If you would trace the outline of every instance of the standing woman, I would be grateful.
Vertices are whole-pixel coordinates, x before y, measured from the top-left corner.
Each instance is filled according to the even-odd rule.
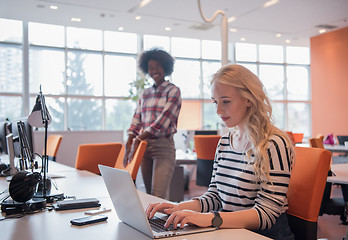
[[[141,168],[147,194],[148,193],[163,198],[167,198],[167,193],[174,169],[175,165],[175,147],[173,137],[177,130],[177,123],[179,114],[181,107],[181,94],[179,88],[165,79],[166,76],[170,76],[173,71],[175,61],[173,57],[161,49],[154,48],[146,51],[140,56],[139,63],[139,67],[142,72],[152,78],[154,82],[152,86],[144,90],[139,97],[139,101],[128,132],[129,136],[126,145],[126,150],[124,160],[125,167],[131,161],[140,142],[144,140],[148,142],[147,148],[142,161]]]
[[[281,130],[274,126],[271,120],[272,112],[271,105],[264,91],[262,83],[254,74],[244,67],[239,65],[229,65],[221,68],[214,76],[212,82],[212,99],[216,107],[217,113],[228,128],[234,128],[221,138],[216,151],[211,181],[208,191],[203,195],[188,201],[176,204],[168,203],[160,203],[150,204],[147,209],[147,217],[152,218],[157,211],[170,214],[166,224],[167,228],[170,223],[183,225],[189,223],[203,227],[212,226],[219,228],[244,228],[256,231],[261,234],[276,239],[294,239],[288,224],[286,213],[288,207],[287,194],[293,160],[293,148],[286,134]]]

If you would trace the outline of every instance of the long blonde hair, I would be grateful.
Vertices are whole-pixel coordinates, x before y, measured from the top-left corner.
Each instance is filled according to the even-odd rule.
[[[267,149],[268,149],[270,137],[275,134],[284,138],[287,146],[291,147],[290,141],[286,133],[274,126],[272,119],[272,109],[271,104],[265,92],[263,84],[256,75],[246,68],[240,65],[228,65],[224,66],[214,74],[211,84],[217,82],[235,87],[242,97],[250,101],[251,105],[248,109],[245,119],[247,130],[247,136],[252,145],[252,147],[247,151],[246,156],[248,160],[253,153],[254,157],[253,166],[257,177],[262,181],[269,179],[269,171],[270,161]]]

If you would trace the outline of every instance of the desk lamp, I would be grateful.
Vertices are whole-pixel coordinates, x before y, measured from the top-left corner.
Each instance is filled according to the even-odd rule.
[[[51,123],[52,119],[50,114],[45,103],[45,98],[42,93],[40,84],[40,91],[36,98],[36,102],[31,113],[28,118],[28,121],[31,126],[38,128],[44,127],[45,131],[44,146],[44,154],[42,157],[42,171],[43,175],[42,179],[39,184],[38,189],[35,195],[35,197],[43,198],[47,199],[47,202],[51,202],[56,198],[58,199],[63,197],[63,193],[58,192],[54,194],[51,191],[51,180],[47,177],[48,167],[47,144],[47,137],[48,125]]]

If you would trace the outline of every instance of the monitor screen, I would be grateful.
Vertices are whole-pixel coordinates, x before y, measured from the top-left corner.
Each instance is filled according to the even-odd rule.
[[[218,131],[216,130],[195,130],[195,135],[218,135]]]
[[[8,154],[6,141],[6,137],[9,133],[9,131],[7,131],[7,124],[9,123],[5,122],[1,122],[3,123],[0,123],[0,153],[7,154]]]
[[[23,122],[24,127],[24,131],[28,140],[29,150],[32,156],[33,156],[34,152],[33,147],[34,146],[33,141],[33,132],[32,127],[28,122],[27,118],[22,118],[24,119],[19,119],[11,122],[11,131],[13,135],[13,144],[15,157],[20,157],[21,155],[21,146],[19,136],[18,127],[17,123],[21,121]]]

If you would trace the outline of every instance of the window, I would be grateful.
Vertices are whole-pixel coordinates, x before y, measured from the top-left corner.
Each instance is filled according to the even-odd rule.
[[[213,74],[221,67],[221,41],[216,41],[139,34],[52,25],[31,22],[27,24],[15,20],[0,19],[0,119],[13,119],[23,117],[24,113],[31,111],[41,85],[49,111],[53,118],[49,130],[128,130],[136,105],[134,101],[128,99],[131,82],[144,75],[137,73],[137,57],[143,51],[157,46],[171,53],[176,59],[175,68],[170,80],[180,88],[183,101],[178,127],[188,129],[221,129],[222,124],[211,101],[211,88],[210,84]],[[235,43],[235,59],[230,59],[246,67],[261,79],[272,102],[274,123],[280,128],[297,132],[304,132],[308,137],[311,129],[311,104],[309,70],[309,49],[302,47],[263,45],[244,43]],[[23,49],[28,49],[29,62],[23,58]],[[28,27],[28,39],[23,39],[23,31]],[[24,70],[28,70],[29,76],[23,74]],[[143,43],[143,48],[139,49],[139,43]],[[22,68],[29,65],[29,69]]]
[[[129,95],[130,83],[136,79],[136,59],[133,57],[125,56],[105,55],[105,95],[110,96],[121,96],[125,97]]]
[[[34,47],[30,49],[30,63],[29,76],[29,91],[34,94],[39,92],[41,84],[42,90],[45,94],[65,94],[65,68],[64,51],[60,50],[55,50],[40,48],[36,48]]]
[[[173,83],[179,87],[181,91],[181,97],[184,98],[200,98],[200,65],[199,61],[183,60],[176,60],[175,66],[175,70],[172,75]]]
[[[29,32],[29,43],[32,44],[37,45],[50,46],[63,47],[64,45],[64,27],[62,26],[44,24],[36,23],[29,23],[29,28],[28,26]]]
[[[172,40],[172,52],[173,56],[178,57],[197,58],[201,57],[200,56],[200,42],[198,39],[178,38],[173,37]]]
[[[21,46],[11,45],[0,44],[0,92],[17,93],[21,93],[23,90],[23,73],[22,75],[23,69],[22,50]]]
[[[144,50],[148,50],[154,47],[158,47],[163,49],[167,51],[168,52],[170,52],[170,39],[169,37],[150,35],[144,35],[143,41],[144,43]]]
[[[70,48],[91,49],[89,50],[102,50],[102,31],[100,30],[88,29],[83,28],[67,27],[67,46]]]
[[[0,30],[1,28],[0,35],[0,42],[2,41],[6,42],[21,43],[23,38],[22,23],[21,21],[20,21],[5,19],[0,18]]]
[[[105,39],[105,50],[108,51],[118,52],[127,53],[136,53],[137,51],[137,35],[133,33],[115,32],[107,31],[104,33]]]
[[[236,57],[237,63],[246,67],[259,77],[263,83],[272,104],[272,114],[275,125],[282,129],[295,132],[302,132],[306,138],[311,135],[311,105],[309,69],[309,48],[303,47],[287,47],[268,45],[260,45],[241,43],[236,43]]]
[[[101,54],[97,54],[78,51],[72,51],[68,52],[67,75],[67,89],[68,94],[77,95],[89,95],[98,96],[102,95],[102,58]]]

